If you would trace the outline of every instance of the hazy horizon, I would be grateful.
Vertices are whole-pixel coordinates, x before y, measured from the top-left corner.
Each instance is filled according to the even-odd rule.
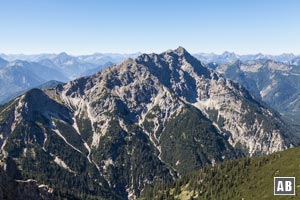
[[[149,54],[153,53],[157,54],[162,53],[169,50],[172,50],[177,49],[175,48],[173,49],[167,49],[163,51],[157,52],[140,52],[142,51],[124,53],[120,52],[97,52],[86,54],[75,54],[69,53],[65,51],[59,52],[44,52],[29,54],[31,53],[10,53],[0,52],[0,58],[1,56],[1,55],[12,56],[16,56],[20,55],[26,56],[45,55],[58,55],[64,53],[71,56],[89,56],[99,54],[109,55],[110,54],[128,55],[133,54],[142,54],[144,53]],[[190,54],[208,54],[221,55],[225,53],[233,53],[239,56],[248,55],[255,55],[260,54],[274,56],[278,56],[286,54],[292,54],[295,56],[300,56],[300,54],[296,54],[291,52],[284,52],[276,54],[271,54],[260,52],[254,53],[250,53],[242,54],[235,52],[226,50],[220,53],[210,52],[199,52],[201,51],[196,52],[192,52],[185,48]]]

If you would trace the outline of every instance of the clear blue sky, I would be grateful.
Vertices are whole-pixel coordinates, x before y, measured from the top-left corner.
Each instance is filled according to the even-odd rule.
[[[64,51],[71,54],[87,54],[97,52],[118,52],[123,53],[138,52],[159,52],[169,49],[173,49],[180,45],[184,47],[191,52],[211,52],[220,53],[226,50],[242,54],[259,52],[273,54],[279,54],[285,52],[292,52],[300,55],[300,1],[294,0],[183,0],[179,1],[173,0],[0,0],[0,53],[23,53],[28,54],[32,53],[53,52],[57,53]]]

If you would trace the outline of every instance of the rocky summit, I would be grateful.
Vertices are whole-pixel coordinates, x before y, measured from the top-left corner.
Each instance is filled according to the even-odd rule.
[[[192,170],[198,169],[226,160],[240,157],[261,155],[283,150],[298,145],[299,140],[281,118],[279,114],[255,98],[243,87],[225,78],[218,73],[206,67],[183,48],[179,48],[158,54],[143,54],[135,59],[130,59],[103,70],[91,76],[77,79],[48,90],[33,89],[6,104],[0,108],[0,135],[1,157],[14,163],[20,172],[19,179],[26,180],[34,180],[39,184],[44,184],[53,189],[53,195],[71,199],[136,199],[147,185],[151,185],[158,181],[172,181]]]

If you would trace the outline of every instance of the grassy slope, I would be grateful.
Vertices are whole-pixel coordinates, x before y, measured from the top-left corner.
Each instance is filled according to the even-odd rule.
[[[228,199],[232,200],[237,199],[242,200],[255,199],[300,199],[300,148],[293,148],[288,150],[260,158],[241,159],[233,161],[229,161],[212,167],[207,167],[200,171],[195,172],[183,177],[175,182],[168,185],[159,183],[152,189],[145,190],[142,199]],[[296,196],[273,196],[273,176],[296,176]],[[161,188],[165,188],[163,193]]]

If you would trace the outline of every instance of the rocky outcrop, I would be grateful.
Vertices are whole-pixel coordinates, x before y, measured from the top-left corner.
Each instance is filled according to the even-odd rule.
[[[18,178],[20,172],[18,170],[11,160],[6,159],[0,161],[0,199],[11,200],[56,200],[57,198],[53,193],[53,189],[52,189],[46,185],[38,185],[37,181],[33,180],[17,180],[14,178]]]

